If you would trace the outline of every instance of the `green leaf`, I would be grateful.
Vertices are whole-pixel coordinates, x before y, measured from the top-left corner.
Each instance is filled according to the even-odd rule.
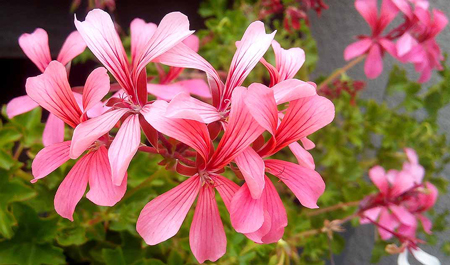
[[[115,249],[102,249],[102,254],[107,265],[126,265],[125,260],[123,256],[122,249],[119,247]]]
[[[169,255],[167,263],[169,265],[174,265],[183,264],[183,259],[180,255],[176,250],[172,250]]]
[[[13,179],[10,181],[8,181],[8,174],[4,170],[0,170],[0,234],[4,236],[5,238],[10,239],[14,233],[12,227],[16,225],[16,221],[13,215],[8,209],[9,204],[13,202],[21,201],[26,200],[36,195],[35,191],[22,183],[21,179]]]
[[[16,130],[12,128],[2,128],[0,131],[0,147],[2,147],[7,144],[10,143],[14,142],[18,140],[22,137],[22,134]]]
[[[0,168],[2,168],[8,170],[12,168],[16,162],[12,156],[6,152],[1,149],[0,150]]]
[[[10,240],[0,242],[0,264],[36,265],[43,264],[66,264],[65,257],[63,254],[63,250],[52,245],[51,243],[56,234],[56,218],[48,219],[43,219],[39,218],[37,213],[29,206],[19,203],[15,203],[13,206],[13,214],[17,219],[19,226],[13,238]]]

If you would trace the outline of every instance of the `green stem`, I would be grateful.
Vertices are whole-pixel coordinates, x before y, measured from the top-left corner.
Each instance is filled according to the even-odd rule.
[[[316,210],[311,210],[306,212],[306,214],[309,218],[310,217],[333,211],[348,208],[346,207],[351,207],[358,206],[360,202],[361,201],[350,201],[352,202],[339,203],[335,205],[323,208]]]
[[[22,152],[24,148],[24,145],[21,143],[20,143],[17,148],[13,156],[14,160],[17,160]]]
[[[319,91],[327,85],[333,81],[339,76],[346,72],[353,67],[363,60],[365,57],[365,55],[362,55],[349,62],[348,64],[341,68],[337,70],[333,73],[326,79],[321,83],[319,85],[317,89],[317,91]]]

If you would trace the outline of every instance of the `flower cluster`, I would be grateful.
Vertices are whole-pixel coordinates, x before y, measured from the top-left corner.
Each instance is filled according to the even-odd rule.
[[[284,14],[283,24],[284,28],[288,31],[295,30],[299,30],[301,26],[300,21],[305,21],[308,25],[309,23],[307,12],[312,9],[316,11],[319,16],[323,9],[328,9],[328,6],[321,0],[298,0],[294,1],[288,5],[284,5],[281,0],[262,0],[261,3],[262,8],[259,13],[259,17],[262,19],[275,14]]]
[[[316,94],[316,84],[293,79],[306,58],[301,48],[283,49],[274,39],[275,32],[266,34],[263,22],[251,23],[237,45],[225,82],[221,80],[216,70],[197,53],[198,40],[190,31],[188,18],[177,11],[166,15],[158,26],[136,18],[131,24],[131,51],[128,57],[110,15],[97,8],[89,13],[84,21],[75,20],[77,41],[69,47],[70,56],[65,53],[56,61],[50,60],[46,33],[39,29],[20,38],[21,47],[43,73],[38,76],[28,78],[26,85],[27,97],[13,100],[8,107],[9,116],[27,111],[37,104],[51,113],[47,126],[50,133],[60,137],[45,146],[36,156],[32,164],[33,182],[43,178],[70,159],[79,159],[59,186],[54,201],[56,210],[61,216],[72,220],[76,206],[90,184],[86,197],[97,205],[112,206],[124,196],[127,186],[127,168],[138,150],[160,155],[165,159],[159,163],[187,178],[179,185],[149,202],[142,211],[137,221],[137,231],[150,246],[168,240],[177,233],[189,210],[197,198],[194,216],[190,230],[190,247],[198,262],[218,260],[226,251],[226,239],[214,192],[219,193],[229,213],[233,227],[256,243],[274,243],[281,238],[287,225],[287,215],[281,200],[269,175],[282,182],[293,192],[303,206],[317,209],[317,200],[324,191],[326,185],[315,169],[314,161],[308,150],[314,148],[314,143],[306,137],[328,124],[334,119],[334,105],[327,99]],[[70,60],[84,49],[85,44],[104,67],[97,68],[90,74],[82,88],[72,88],[68,81]],[[269,87],[257,82],[243,88],[243,82],[259,61],[266,67],[271,77]],[[176,80],[184,68],[196,69],[206,73],[207,83],[201,79]],[[287,146],[297,158],[298,164],[270,158]],[[245,182],[240,186],[224,176],[225,168],[230,168]],[[277,62],[273,66],[262,57],[272,45]],[[147,65],[152,62],[158,65],[159,77],[147,76]],[[63,141],[63,123],[74,128],[71,140]],[[110,84],[108,73],[118,82]],[[149,142],[141,142],[141,131]],[[52,125],[52,119],[60,121],[57,126]]]
[[[332,99],[339,98],[342,94],[344,92],[350,95],[350,103],[352,106],[356,106],[356,98],[359,92],[364,89],[366,84],[362,81],[358,80],[350,80],[346,81],[340,80],[335,80],[331,83],[333,84],[328,84],[325,86],[320,90],[320,94],[325,96],[330,99]]]
[[[380,11],[377,6],[378,0],[355,0],[355,6],[357,10],[369,25],[372,31],[371,35],[358,36],[358,41],[348,46],[344,53],[345,60],[349,60],[363,55],[367,56],[364,69],[367,77],[372,79],[377,77],[383,72],[383,58],[386,52],[396,59],[403,63],[412,63],[415,67],[416,71],[421,73],[419,80],[421,83],[429,81],[433,69],[442,70],[441,61],[444,59],[440,48],[435,39],[445,27],[448,23],[448,19],[442,11],[434,9],[430,11],[428,0],[382,0]],[[391,30],[385,32],[385,30],[396,17],[400,13],[403,17],[403,22]]]
[[[372,195],[365,198],[360,205],[359,215],[361,216],[360,222],[363,224],[371,223],[377,226],[379,234],[382,240],[388,240],[394,237],[401,241],[401,246],[389,245],[387,251],[392,254],[399,253],[399,264],[408,264],[407,259],[408,250],[419,261],[424,264],[439,264],[439,261],[434,257],[426,253],[418,247],[418,243],[425,243],[421,240],[416,238],[416,234],[419,221],[425,232],[431,234],[432,222],[423,214],[435,204],[438,196],[438,192],[435,186],[428,182],[423,183],[424,173],[424,169],[418,162],[418,157],[414,150],[407,148],[405,150],[408,161],[404,163],[401,171],[393,170],[386,171],[380,166],[373,167],[369,172],[369,177],[379,190],[378,194]]]

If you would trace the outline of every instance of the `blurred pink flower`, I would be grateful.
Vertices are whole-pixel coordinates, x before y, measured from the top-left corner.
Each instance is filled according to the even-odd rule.
[[[22,34],[19,38],[19,44],[22,49],[28,58],[38,67],[41,72],[44,72],[46,68],[51,61],[51,57],[49,48],[47,31],[38,27],[33,33],[29,34],[28,33]],[[70,61],[83,52],[86,47],[86,45],[78,32],[74,31],[66,39],[58,55],[57,60],[70,69]],[[64,123],[59,119],[50,113],[43,135],[43,142],[44,146],[48,146],[52,144],[62,142],[64,138]],[[14,117],[32,110],[39,106],[38,104],[32,100],[29,96],[26,95],[14,98],[7,104],[6,111],[8,118],[12,119]]]
[[[380,12],[378,14],[377,0],[355,0],[355,7],[369,25],[372,31],[371,36],[360,36],[358,41],[350,45],[345,49],[344,56],[345,60],[349,60],[367,53],[364,70],[367,77],[373,79],[379,76],[383,70],[383,56],[386,51],[395,57],[395,44],[388,38],[381,36],[384,30],[396,16],[398,12],[398,8],[389,0],[383,0]]]

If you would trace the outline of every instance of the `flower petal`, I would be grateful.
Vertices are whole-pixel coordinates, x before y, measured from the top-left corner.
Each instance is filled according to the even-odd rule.
[[[11,119],[16,116],[27,112],[30,111],[39,106],[38,104],[27,95],[23,95],[25,96],[21,96],[14,98],[10,101],[8,103],[6,107],[6,113],[9,119]]]
[[[277,41],[273,40],[272,45],[275,54],[276,62],[276,67],[280,76],[280,81],[281,81],[293,78],[297,73],[305,61],[305,53],[303,49],[297,47],[286,50],[287,49],[283,49]]]
[[[75,128],[72,139],[72,143],[70,153],[70,157],[74,159],[78,158],[87,148],[99,138],[103,135],[107,133],[116,125],[119,120],[124,114],[129,111],[126,109],[117,109],[105,113],[100,116],[88,120],[80,124]]]
[[[164,16],[153,35],[145,45],[142,45],[142,49],[136,57],[136,60],[132,62],[136,73],[140,73],[144,69],[146,65],[160,55],[177,45],[194,32],[189,30],[189,21],[186,15],[179,12],[172,12]]]
[[[86,44],[78,31],[73,31],[67,38],[64,43],[61,49],[57,58],[57,61],[61,62],[61,64],[66,65],[74,58],[80,54],[85,50],[86,46]]]
[[[261,84],[254,83],[249,86],[247,95],[244,100],[249,111],[255,120],[265,129],[274,135],[277,128],[278,122],[278,113],[277,104],[275,101],[274,94],[273,90]]]
[[[261,199],[253,199],[247,184],[245,182],[234,196],[231,202],[231,209],[230,214],[232,226],[234,227],[237,232],[244,233],[251,233],[256,231],[261,228],[264,222],[264,201]]]
[[[316,95],[316,88],[310,83],[295,79],[289,79],[281,82],[272,87],[274,93],[274,97],[277,105],[281,104],[302,98],[308,97]]]
[[[130,23],[131,45],[131,54],[132,62],[135,62],[137,60],[137,56],[143,52],[147,44],[150,40],[157,29],[157,25],[153,23],[147,23],[142,19],[136,18]]]
[[[377,13],[378,9],[377,4],[377,0],[356,0],[355,2],[355,6],[357,10],[366,21],[369,25],[373,32],[376,28],[378,23],[378,15]]]
[[[204,123],[208,124],[221,119],[222,117],[219,113],[216,108],[211,105],[190,96],[186,93],[179,93],[172,99],[167,108],[166,116],[172,118],[186,119],[193,120]]]
[[[318,198],[322,195],[325,189],[325,184],[319,173],[311,169],[305,168],[293,163],[279,160],[264,160],[269,173],[277,177],[289,187],[303,206],[310,208],[318,208],[317,203]]]
[[[211,98],[211,93],[208,84],[202,79],[190,79],[186,80],[183,80],[175,83],[175,84],[185,88],[190,94],[198,96],[204,98]]]
[[[219,175],[215,175],[213,179],[216,184],[215,187],[219,193],[229,213],[230,211],[231,213],[231,202],[233,197],[240,187],[237,184],[230,180],[224,177]]]
[[[244,103],[244,99],[246,95],[246,89],[242,87],[239,87],[234,90],[233,94],[231,110],[227,127],[225,132],[209,164],[209,169],[213,170],[220,169],[233,160],[236,156],[250,145],[257,137],[261,135],[264,130],[257,122],[256,123]]]
[[[84,194],[86,189],[89,177],[89,166],[92,153],[90,153],[80,159],[73,167],[60,185],[56,193],[54,200],[55,209],[58,214],[63,217],[73,221],[73,214],[76,206]]]
[[[413,249],[413,248],[410,250],[414,257],[420,262],[425,265],[439,265],[441,264],[439,260],[435,257],[423,251],[423,250],[419,248]]]
[[[34,178],[31,182],[33,183],[42,178],[46,176],[52,172],[63,164],[70,159],[69,154],[70,146],[72,141],[65,141],[48,146],[39,151],[34,159],[32,163],[32,173]]]
[[[299,165],[313,170],[315,169],[315,165],[314,160],[311,154],[307,151],[297,142],[292,142],[294,143],[289,144],[289,147],[292,152],[296,158]]]
[[[92,152],[92,156],[90,160],[89,167],[89,191],[85,196],[94,203],[98,205],[105,206],[112,206],[122,199],[125,193],[127,186],[127,176],[125,176],[120,187],[113,184],[111,175],[110,164],[108,157],[108,153],[107,149],[103,145],[96,151]]]
[[[389,183],[386,177],[386,173],[384,169],[380,166],[375,166],[369,170],[369,176],[372,181],[382,193],[387,194],[389,190]]]
[[[405,207],[396,205],[389,205],[389,208],[397,218],[402,224],[411,227],[417,227],[417,221],[414,215],[408,211]]]
[[[140,127],[139,122],[139,118],[138,114],[128,116],[122,124],[111,145],[108,151],[108,156],[111,167],[111,173],[112,181],[114,185],[118,186],[122,185],[122,182],[126,174],[127,169],[132,159],[136,153],[139,147],[141,138]]]
[[[398,258],[397,263],[398,261],[398,265],[410,265],[410,263],[408,261],[408,249],[406,248],[399,254]]]
[[[64,140],[64,122],[60,119],[54,115],[50,113],[47,120],[43,133],[43,144],[44,146],[48,146],[57,143],[63,142]]]
[[[265,31],[264,24],[258,20],[249,25],[244,34],[233,57],[231,64],[229,68],[229,73],[225,84],[225,88],[222,95],[222,102],[230,99],[234,88],[240,86],[249,73],[256,65],[263,56],[271,44],[276,31],[270,34],[266,34]]]
[[[383,69],[383,60],[380,46],[377,44],[371,47],[365,62],[365,66],[364,67],[366,76],[370,79],[374,79],[376,78],[382,73]]]
[[[251,194],[252,198],[256,199],[260,198],[265,186],[264,175],[265,167],[263,159],[254,151],[252,147],[248,147],[242,152],[236,156],[234,160],[243,176]]]
[[[273,153],[278,151],[291,143],[299,140],[311,134],[329,124],[334,119],[335,109],[332,102],[324,97],[318,96],[312,96],[314,97],[305,98],[293,101],[289,104],[286,114],[278,127],[275,138],[277,146],[272,152]]]
[[[227,241],[225,233],[216,202],[214,189],[208,185],[204,185],[200,190],[200,191],[194,215],[189,234],[189,242],[193,254],[199,263],[203,263],[207,260],[214,262],[225,254]]]
[[[141,235],[147,244],[151,245],[155,245],[172,237],[178,232],[183,222],[201,187],[201,183],[198,176],[193,176],[167,192],[157,197],[148,203],[141,212],[137,221],[136,228],[137,232]]]
[[[35,77],[28,78],[26,84],[26,90],[28,95],[37,103],[72,127],[76,127],[80,121],[82,113],[75,99],[67,78],[67,73],[65,67],[57,61],[52,61],[47,67],[44,73]]]
[[[209,135],[206,125],[196,121],[164,117],[168,106],[167,102],[158,100],[153,103],[142,108],[141,113],[149,124],[153,126],[158,131],[166,135],[184,143],[196,150],[203,158],[206,162],[208,160],[209,154],[213,147]]]
[[[344,57],[346,61],[350,60],[363,54],[367,52],[373,43],[373,41],[369,38],[365,38],[363,39],[353,43],[346,47],[346,48],[344,52]]]
[[[85,84],[83,91],[82,100],[83,108],[84,112],[86,112],[100,102],[103,98],[109,91],[110,87],[110,81],[109,77],[105,68],[99,67],[92,71],[88,77]]]
[[[75,16],[75,25],[78,31],[81,35],[91,51],[97,58],[111,73],[120,85],[130,96],[134,96],[133,84],[130,75],[129,63],[123,46],[119,36],[116,31],[112,20],[109,14],[102,10],[98,9],[90,11],[83,22],[78,21]]]
[[[48,41],[48,34],[44,29],[38,28],[32,33],[30,34],[27,33],[23,34],[19,37],[19,44],[21,48],[29,59],[38,67],[41,72],[44,72],[46,68],[51,61],[51,58]]]

